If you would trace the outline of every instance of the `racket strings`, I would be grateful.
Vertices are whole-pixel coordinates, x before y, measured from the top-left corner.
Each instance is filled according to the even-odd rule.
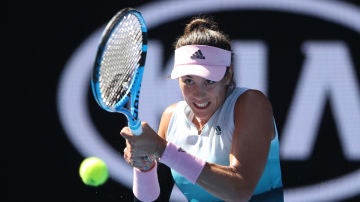
[[[106,46],[101,64],[99,81],[102,98],[106,105],[113,108],[116,103],[127,94],[129,93],[129,89],[133,81],[135,70],[140,66],[139,62],[141,58],[142,48],[142,40],[143,42],[141,26],[136,16],[129,14],[119,23],[111,35]]]

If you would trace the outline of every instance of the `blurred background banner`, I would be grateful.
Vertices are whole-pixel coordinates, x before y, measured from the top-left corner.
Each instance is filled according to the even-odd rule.
[[[26,19],[26,24],[14,36],[30,43],[27,59],[17,61],[24,68],[31,67],[31,86],[27,87],[27,91],[32,100],[31,116],[28,120],[34,130],[23,139],[15,137],[15,145],[24,149],[10,157],[9,167],[16,175],[7,176],[9,201],[51,200],[104,201],[131,201],[132,170],[123,160],[122,154],[125,144],[118,131],[127,123],[123,115],[104,111],[97,106],[90,91],[90,75],[101,33],[106,24],[115,13],[125,7],[134,7],[144,15],[149,31],[149,46],[140,98],[139,119],[146,121],[156,129],[163,109],[169,104],[181,99],[176,80],[168,80],[173,61],[173,43],[182,32],[185,25],[194,15],[212,15],[230,36],[235,57],[236,78],[238,85],[262,90],[269,98],[272,103],[280,139],[280,148],[286,201],[292,202],[345,201],[360,201],[360,3],[356,1],[325,0],[321,1],[307,0],[288,1],[284,0],[229,0],[215,1],[211,0],[117,1],[80,1],[59,1],[33,2],[20,6],[9,2],[8,13],[11,28],[16,28],[16,21]],[[87,156],[97,156],[106,161],[110,170],[110,180],[103,186],[96,188],[86,186],[81,182],[78,171],[81,161]],[[183,197],[175,188],[171,201],[184,201]],[[20,17],[16,12],[25,15]]]

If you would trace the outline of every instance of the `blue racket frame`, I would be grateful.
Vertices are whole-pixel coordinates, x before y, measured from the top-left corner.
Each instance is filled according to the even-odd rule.
[[[148,47],[147,44],[147,28],[144,19],[139,11],[132,8],[125,8],[117,13],[111,20],[107,25],[103,33],[98,49],[92,76],[91,83],[91,87],[93,95],[98,105],[103,109],[109,112],[115,112],[124,114],[127,118],[129,127],[135,135],[139,135],[142,133],[141,122],[139,119],[139,111],[138,113],[139,104],[140,92],[146,56]],[[112,107],[107,106],[104,102],[101,95],[99,77],[100,79],[100,73],[101,63],[104,53],[107,47],[107,42],[110,37],[117,26],[121,21],[123,17],[130,13],[137,17],[139,21],[141,26],[143,43],[142,44],[142,50],[141,57],[139,63],[139,67],[134,71],[134,76],[131,80],[129,87],[123,97]],[[130,99],[130,111],[126,106]]]

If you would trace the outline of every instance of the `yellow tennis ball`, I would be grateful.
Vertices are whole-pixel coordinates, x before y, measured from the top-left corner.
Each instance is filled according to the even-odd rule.
[[[79,169],[79,173],[82,180],[84,184],[91,186],[99,186],[103,184],[108,180],[109,174],[107,166],[105,162],[101,159],[97,157],[86,157],[82,162]]]

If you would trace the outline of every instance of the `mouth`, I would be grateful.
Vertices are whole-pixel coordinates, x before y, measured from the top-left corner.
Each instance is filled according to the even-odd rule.
[[[208,107],[210,103],[211,102],[207,102],[203,103],[194,103],[194,106],[199,109],[204,109]]]

